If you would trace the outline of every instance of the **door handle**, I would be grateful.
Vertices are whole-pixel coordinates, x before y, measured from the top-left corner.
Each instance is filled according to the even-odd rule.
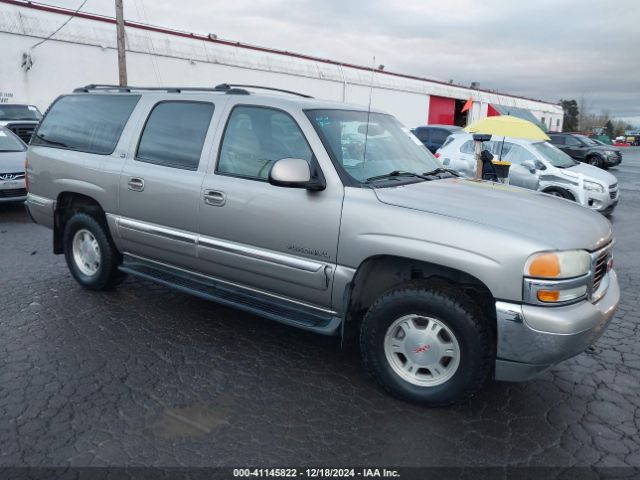
[[[213,206],[223,206],[226,202],[226,197],[224,193],[219,191],[211,190],[205,190],[204,195],[204,200],[206,204]]]
[[[144,181],[142,178],[134,177],[130,177],[128,181],[128,187],[130,190],[140,192],[144,190]]]

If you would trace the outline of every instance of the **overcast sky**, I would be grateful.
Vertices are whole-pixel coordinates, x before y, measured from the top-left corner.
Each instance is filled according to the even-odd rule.
[[[469,85],[471,81],[479,81],[482,87],[557,102],[562,98],[579,100],[582,96],[593,113],[608,111],[611,115],[640,125],[640,2],[636,0],[595,1],[583,0],[395,0],[241,0],[223,1],[201,0],[124,0],[126,19],[199,33],[214,33],[223,38],[370,66],[373,57],[388,70]],[[82,11],[114,15],[113,0],[88,0]],[[81,4],[81,0],[41,0],[48,3],[75,9]]]

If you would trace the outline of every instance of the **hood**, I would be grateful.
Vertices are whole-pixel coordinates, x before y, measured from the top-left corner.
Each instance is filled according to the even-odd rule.
[[[13,152],[4,152],[0,151],[0,173],[10,173],[25,172],[25,162],[27,151]]]
[[[540,243],[541,249],[580,249],[595,250],[608,243],[612,237],[611,223],[601,215],[573,202],[533,191],[512,186],[472,179],[454,178],[402,185],[397,187],[381,188],[373,189],[379,201],[387,204],[485,225],[489,227],[503,230]]]
[[[600,168],[581,162],[576,165],[562,170],[576,174],[580,173],[584,175],[585,179],[590,180],[594,180],[605,185],[606,188],[617,183],[617,178],[610,173]]]

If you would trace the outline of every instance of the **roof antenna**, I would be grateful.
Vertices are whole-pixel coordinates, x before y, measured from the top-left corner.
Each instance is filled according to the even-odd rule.
[[[366,157],[367,149],[367,144],[369,128],[369,123],[370,119],[372,98],[373,82],[375,69],[376,59],[374,54],[371,70],[370,89],[368,102],[367,119],[365,133],[365,139],[363,153],[363,164],[367,161]]]

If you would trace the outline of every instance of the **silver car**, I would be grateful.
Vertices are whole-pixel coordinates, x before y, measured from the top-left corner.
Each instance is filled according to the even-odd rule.
[[[5,202],[21,202],[25,200],[27,195],[25,181],[25,163],[27,147],[19,137],[5,127],[0,126],[0,203]]]
[[[549,142],[544,142],[496,136],[492,140],[484,143],[486,149],[494,155],[512,163],[509,174],[510,184],[541,191],[559,197],[571,200],[606,215],[611,214],[619,201],[619,189],[616,177],[607,171],[594,166],[576,161]],[[438,153],[440,161],[446,166],[465,176],[474,177],[476,165],[472,135],[467,133],[457,133],[450,136]]]
[[[127,273],[310,331],[358,341],[366,370],[388,391],[403,399],[433,406],[465,401],[489,379],[521,381],[581,352],[601,335],[617,308],[621,292],[611,261],[612,229],[608,219],[576,204],[513,186],[461,178],[445,170],[410,131],[386,113],[294,95],[257,94],[255,89],[222,85],[213,89],[153,89],[86,86],[55,101],[36,132],[28,150],[28,208],[36,222],[53,229],[53,253],[64,254],[72,276],[87,290],[114,288]]]

